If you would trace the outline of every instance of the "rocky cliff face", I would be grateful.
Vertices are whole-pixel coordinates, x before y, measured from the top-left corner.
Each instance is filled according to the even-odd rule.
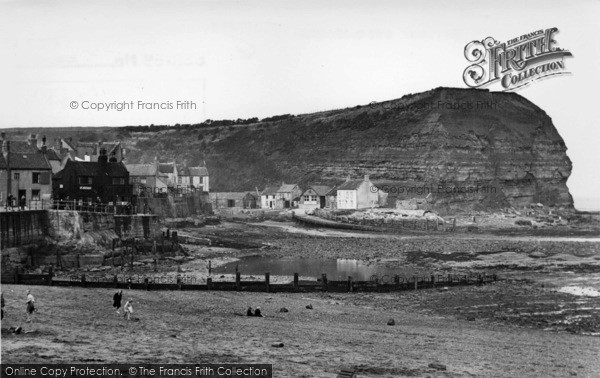
[[[429,200],[439,209],[485,209],[538,202],[550,205],[573,206],[566,183],[571,171],[571,163],[566,154],[566,147],[548,115],[538,107],[518,94],[471,89],[438,88],[423,93],[408,95],[397,100],[333,111],[286,117],[277,121],[235,126],[217,130],[201,129],[200,133],[208,135],[198,147],[198,156],[179,147],[173,156],[180,159],[206,160],[211,176],[211,190],[231,191],[261,189],[268,183],[285,182],[313,183],[317,182],[332,183],[343,181],[346,177],[357,178],[369,175],[371,180],[390,193],[390,198],[424,197],[430,193]],[[176,138],[177,133],[163,133],[160,138]]]

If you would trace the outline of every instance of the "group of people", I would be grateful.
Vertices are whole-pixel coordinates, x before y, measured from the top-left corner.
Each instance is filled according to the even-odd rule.
[[[14,202],[15,198],[12,194],[8,194],[6,201],[6,205],[5,206],[6,210],[11,210],[11,212],[14,208]],[[22,195],[19,201],[18,207],[17,208],[21,210],[25,210],[26,202],[26,196]]]
[[[123,315],[125,319],[129,321],[131,319],[131,315],[133,312],[133,299],[130,298],[125,304],[123,307]],[[122,299],[122,294],[123,296],[122,290],[120,290],[113,295],[113,306],[116,310],[117,315],[121,315],[120,311]]]
[[[260,307],[258,307],[253,311],[252,307],[250,306],[247,310],[247,316],[264,317],[264,316],[261,311]]]

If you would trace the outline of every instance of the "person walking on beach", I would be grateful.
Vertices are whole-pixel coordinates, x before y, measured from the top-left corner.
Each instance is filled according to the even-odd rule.
[[[34,297],[29,290],[26,291],[27,295],[27,300],[26,304],[27,304],[26,312],[27,322],[31,322],[31,317],[33,313],[35,310],[35,305],[34,307],[35,299]]]
[[[116,310],[117,315],[120,315],[121,302],[122,298],[122,290],[121,290],[117,292],[116,292],[113,297],[113,307],[117,309]]]
[[[133,308],[132,305],[133,299],[129,299],[126,303],[124,307],[124,318],[128,321],[129,321],[133,312]]]

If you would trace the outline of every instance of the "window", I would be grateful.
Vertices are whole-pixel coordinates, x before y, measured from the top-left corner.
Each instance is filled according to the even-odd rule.
[[[82,185],[91,185],[92,183],[92,177],[88,177],[82,176],[84,177],[79,177],[79,184]]]
[[[32,175],[32,184],[40,184],[40,173],[38,172],[33,172]]]
[[[178,177],[178,184],[181,184],[182,182],[182,177]]]
[[[142,178],[141,180],[141,184],[145,184],[144,185],[147,183],[147,179],[146,178]]]
[[[20,173],[14,173],[14,176],[13,176],[15,180],[19,180],[20,178]]]
[[[310,197],[309,195],[305,195],[304,198],[304,202],[308,202],[310,201]]]
[[[112,184],[115,185],[124,185],[125,183],[125,178],[121,178],[115,177],[112,180]]]
[[[40,199],[40,190],[33,190],[31,191],[32,195],[32,200],[35,201],[39,201]]]
[[[229,199],[227,201],[227,206],[231,208],[231,207],[235,207],[235,200]]]

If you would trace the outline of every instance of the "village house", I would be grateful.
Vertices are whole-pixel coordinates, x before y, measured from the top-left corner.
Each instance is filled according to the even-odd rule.
[[[329,192],[333,189],[329,186],[317,185],[311,185],[300,195],[299,206],[300,209],[309,210],[326,207],[326,197]]]
[[[261,198],[261,208],[266,209],[273,209],[277,208],[277,202],[276,197],[279,187],[275,186],[271,186],[262,191],[260,198]]]
[[[302,191],[297,184],[288,184],[282,183],[282,186],[275,186],[267,187],[261,194],[261,207],[271,209],[284,209],[298,206],[300,198],[299,198]]]
[[[188,167],[186,162],[183,163],[185,164],[176,166],[177,176],[177,187],[181,187],[189,189],[193,191],[198,191],[209,192],[209,179],[208,172],[206,167]]]
[[[210,201],[213,207],[213,210],[227,208],[250,209],[254,209],[258,207],[258,203],[257,194],[250,192],[211,192],[209,195]]]
[[[178,174],[175,161],[168,163],[158,163],[158,171],[159,175],[166,177],[168,186],[171,187],[176,187],[178,180]]]
[[[298,185],[294,184],[288,184],[282,183],[281,187],[277,190],[278,208],[286,208],[297,207],[299,202],[299,197],[302,192]]]
[[[64,169],[54,176],[53,183],[53,190],[55,199],[64,200],[76,200],[88,203],[127,203],[131,202],[132,196],[132,186],[129,181],[129,174],[123,162],[117,162],[114,156],[109,160],[105,149],[101,149],[99,158],[97,162],[90,162],[69,160],[66,164]]]
[[[130,184],[132,184],[133,194],[137,196],[148,196],[161,193],[167,193],[168,189],[168,176],[159,174],[158,163],[156,160],[154,163],[148,164],[124,164],[128,172],[129,172]]]
[[[37,150],[37,144],[27,146],[21,143],[13,143],[17,146],[17,150],[11,150],[11,141],[7,140],[4,132],[2,135],[2,152],[0,155],[0,202],[3,206],[6,205],[7,198],[11,195],[13,200],[11,205],[16,206],[22,205],[28,209],[40,209],[44,207],[44,201],[49,204],[52,194],[52,168],[43,150]]]
[[[358,209],[378,207],[384,203],[384,193],[378,190],[374,190],[375,186],[369,179],[369,175],[365,175],[363,180],[348,180],[337,187],[336,192],[336,201],[337,209]]]

